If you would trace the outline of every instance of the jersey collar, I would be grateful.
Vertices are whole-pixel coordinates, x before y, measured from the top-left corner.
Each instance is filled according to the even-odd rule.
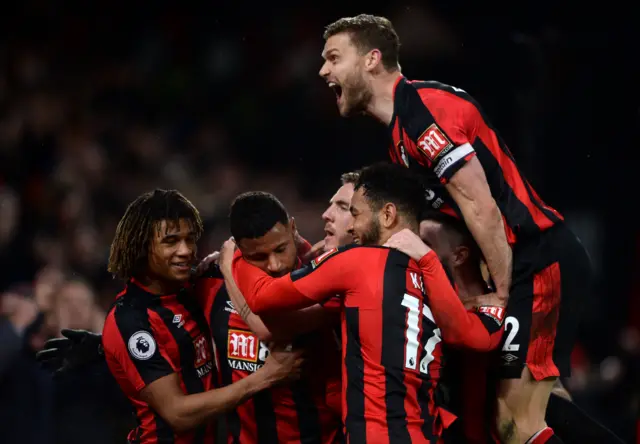
[[[394,104],[392,117],[388,126],[389,131],[393,132],[399,108],[399,103],[401,99],[403,90],[407,82],[405,75],[400,75],[396,80],[393,87],[392,99]]]
[[[140,290],[145,294],[152,297],[159,298],[173,296],[177,296],[178,294],[190,289],[191,287],[191,282],[185,282],[182,288],[177,292],[165,294],[157,294],[152,291],[138,280],[134,278],[131,278],[126,286],[131,286]]]

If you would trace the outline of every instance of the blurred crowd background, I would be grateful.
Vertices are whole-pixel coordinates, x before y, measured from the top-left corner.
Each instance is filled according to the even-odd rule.
[[[377,160],[386,160],[386,128],[364,118],[339,119],[334,96],[317,74],[321,64],[322,27],[341,16],[366,12],[385,15],[393,21],[402,41],[401,65],[408,78],[437,80],[465,89],[481,103],[509,144],[520,166],[546,202],[563,212],[590,252],[597,280],[594,299],[588,301],[580,341],[574,353],[574,374],[565,384],[582,407],[630,442],[636,442],[640,393],[640,231],[634,214],[639,188],[633,177],[638,145],[638,70],[633,61],[638,39],[632,13],[608,17],[607,11],[565,10],[551,3],[523,2],[504,10],[462,1],[351,3],[346,7],[313,4],[292,6],[211,2],[202,8],[161,1],[151,4],[98,1],[78,4],[26,0],[5,5],[0,16],[0,349],[0,443],[121,443],[131,420],[130,410],[113,391],[78,380],[55,381],[35,364],[33,354],[64,327],[101,331],[104,315],[120,286],[106,271],[110,240],[127,204],[139,194],[157,187],[179,189],[198,206],[205,220],[206,234],[200,246],[202,252],[214,251],[228,235],[226,220],[229,202],[239,192],[259,189],[276,193],[296,219],[303,235],[313,242],[322,238],[322,213],[339,183],[339,174]]]

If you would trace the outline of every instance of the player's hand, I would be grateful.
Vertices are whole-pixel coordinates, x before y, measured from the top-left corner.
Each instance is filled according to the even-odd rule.
[[[46,369],[54,373],[59,374],[83,367],[99,360],[103,359],[102,340],[102,335],[83,330],[79,330],[61,329],[62,338],[56,338],[48,340],[45,344],[44,349],[36,354],[36,359]]]
[[[220,250],[219,254],[218,263],[222,272],[226,277],[231,276],[233,258],[235,251],[237,247],[233,237],[231,237],[226,241],[224,242]]]
[[[269,385],[274,385],[294,381],[299,379],[304,361],[302,357],[302,350],[292,351],[290,345],[286,346],[276,345],[272,343],[269,346],[270,353],[266,360],[263,369]]]
[[[218,261],[220,253],[216,251],[203,258],[195,268],[193,274],[198,277],[203,275],[209,268],[210,266]]]
[[[384,245],[387,247],[396,249],[404,253],[413,259],[418,261],[425,255],[431,251],[431,250],[421,239],[417,234],[408,229],[403,229],[390,237]]]
[[[311,250],[310,250],[301,258],[303,263],[306,264],[320,255],[325,251],[325,241],[321,240],[312,246]]]

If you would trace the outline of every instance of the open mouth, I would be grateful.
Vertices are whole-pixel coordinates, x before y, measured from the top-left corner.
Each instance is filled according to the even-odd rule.
[[[333,236],[335,234],[333,230],[332,229],[327,227],[327,228],[324,229],[325,237]]]
[[[185,270],[190,269],[190,264],[187,262],[182,262],[178,263],[173,263],[172,266],[181,270]]]
[[[342,87],[336,83],[334,82],[329,82],[328,84],[331,89],[333,89],[333,90],[336,95],[337,100],[341,100],[340,99],[342,95]]]

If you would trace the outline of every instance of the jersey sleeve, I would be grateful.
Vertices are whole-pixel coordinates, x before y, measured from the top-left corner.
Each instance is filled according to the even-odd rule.
[[[342,309],[342,298],[338,295],[334,295],[336,296],[331,297],[323,302],[322,304],[323,308],[331,313],[339,313]]]
[[[283,277],[274,278],[258,268],[247,263],[243,258],[238,256],[234,257],[233,268],[234,278],[250,309],[256,314],[283,309],[294,310],[308,307],[318,303],[322,304],[337,294],[345,292],[351,283],[349,258],[343,253],[339,254],[338,248],[324,253],[309,264]]]
[[[415,108],[410,111],[412,115],[409,135],[415,143],[418,155],[422,157],[423,163],[432,170],[443,184],[447,183],[455,173],[471,159],[476,154],[472,144],[476,137],[479,116],[477,110],[471,101],[457,96],[464,92],[456,88],[448,87],[451,91],[424,89],[417,90],[420,99],[415,100]]]
[[[125,392],[138,392],[151,383],[160,378],[179,371],[178,363],[172,363],[165,347],[162,333],[153,328],[146,313],[139,313],[133,310],[127,310],[128,307],[116,307],[108,317],[105,323],[102,339],[106,360],[113,375]]]
[[[483,310],[471,312],[467,311],[458,297],[435,253],[431,251],[419,261],[419,265],[422,270],[427,299],[437,325],[441,329],[443,340],[450,345],[464,347],[480,351],[489,351],[495,349],[500,342],[503,331],[502,319],[498,319],[498,315],[505,311],[500,307],[492,307],[495,315],[486,314],[491,311],[491,307],[479,307]],[[502,312],[496,310],[501,308]]]

